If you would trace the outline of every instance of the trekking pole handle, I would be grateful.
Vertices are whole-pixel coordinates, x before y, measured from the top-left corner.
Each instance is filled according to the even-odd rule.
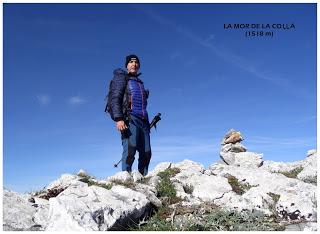
[[[162,113],[158,113],[153,119],[150,125],[150,129],[154,126],[155,126],[157,122],[161,120],[161,116],[160,118],[161,114]]]

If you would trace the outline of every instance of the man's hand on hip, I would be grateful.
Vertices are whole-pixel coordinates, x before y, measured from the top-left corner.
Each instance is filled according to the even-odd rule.
[[[121,120],[117,122],[116,121],[116,126],[119,131],[123,131],[123,130],[127,129],[127,127],[125,123],[123,123],[125,122]]]

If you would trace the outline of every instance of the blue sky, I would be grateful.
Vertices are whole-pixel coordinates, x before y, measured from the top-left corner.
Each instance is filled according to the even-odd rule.
[[[157,131],[152,130],[151,139],[153,154],[149,170],[162,161],[178,162],[187,159],[201,163],[206,167],[219,160],[220,142],[227,131],[232,128],[241,131],[245,139],[242,143],[251,151],[263,153],[265,160],[282,161],[304,160],[307,150],[316,148],[316,4],[288,4],[3,4],[3,38],[4,60],[3,91],[4,113],[3,133],[4,137],[3,170],[5,187],[20,192],[28,192],[40,189],[64,173],[75,173],[81,168],[100,179],[120,171],[112,166],[120,159],[122,150],[120,138],[113,122],[104,112],[104,99],[114,68],[123,67],[125,56],[134,52],[140,57],[142,78],[150,93],[148,112],[152,117],[158,112],[163,113]],[[271,24],[295,24],[295,29],[270,29],[274,34],[272,38],[267,36],[247,38],[244,29],[224,29],[223,25],[228,23]],[[132,169],[137,170],[137,159]]]

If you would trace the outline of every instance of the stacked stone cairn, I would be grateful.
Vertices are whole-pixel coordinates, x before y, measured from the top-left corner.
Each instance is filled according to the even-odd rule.
[[[259,154],[252,152],[247,152],[247,151],[246,147],[241,144],[240,142],[244,140],[244,139],[240,131],[237,131],[233,129],[230,129],[224,137],[221,143],[222,147],[220,152],[220,156],[223,161],[228,165],[243,166],[250,166],[254,165],[255,167],[259,167],[261,166],[263,162],[262,160],[263,154]]]

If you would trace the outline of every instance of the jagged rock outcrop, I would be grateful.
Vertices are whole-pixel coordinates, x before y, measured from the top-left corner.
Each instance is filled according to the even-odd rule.
[[[46,229],[49,231],[57,231],[61,230],[68,231],[88,231],[121,230],[123,227],[123,223],[127,223],[133,221],[137,221],[147,213],[150,208],[149,205],[150,203],[145,195],[122,186],[114,186],[109,190],[96,186],[89,186],[84,183],[80,185],[75,184],[70,186],[57,197],[50,199],[49,224]]]
[[[288,230],[316,230],[317,211],[316,198],[317,189],[316,182],[317,152],[313,150],[308,152],[304,160],[288,163],[281,162],[263,161],[262,154],[250,152],[239,142],[243,140],[240,132],[231,129],[222,141],[223,145],[220,154],[225,163],[217,162],[206,168],[199,163],[188,160],[176,163],[165,162],[158,164],[145,178],[138,172],[119,172],[102,180],[97,180],[82,169],[76,175],[64,174],[39,192],[31,194],[19,194],[5,189],[3,197],[4,211],[3,230],[35,230],[58,231],[86,231],[125,230],[134,224],[146,222],[151,215],[152,211],[165,206],[170,200],[171,213],[166,216],[165,220],[172,224],[177,223],[181,226],[194,222],[200,225],[204,222],[205,213],[218,208],[242,213],[257,211],[268,217],[276,217],[280,225],[288,225]],[[162,197],[163,189],[169,190],[177,198]],[[170,187],[164,188],[164,176],[167,176],[166,183],[170,182]]]
[[[231,193],[219,201],[217,201],[219,205],[225,206],[240,211],[246,209],[250,210],[255,209],[260,210],[267,214],[274,211],[270,207],[277,210],[277,215],[287,220],[299,220],[303,219],[311,221],[316,221],[316,205],[314,204],[316,193],[316,186],[299,180],[300,179],[289,178],[282,174],[278,173],[273,173],[260,168],[246,168],[246,170],[235,166],[227,166],[215,164],[210,166],[210,170],[215,174],[224,177],[233,176],[238,180],[240,184],[246,184],[250,187],[249,190],[242,195]]]
[[[48,220],[47,216],[49,208],[48,201],[40,198],[35,199],[36,202],[30,202],[31,195],[25,194],[21,194],[8,190],[4,189],[3,194],[3,230],[8,231],[16,230],[17,231],[32,231],[45,230],[45,228],[48,224]]]
[[[300,161],[286,163],[284,162],[277,162],[269,161],[267,160],[263,162],[262,169],[265,169],[271,172],[279,172],[288,173],[291,171],[296,171],[298,172],[297,177],[298,179],[306,181],[312,181],[312,180],[316,181],[317,173],[317,154],[316,150],[309,150],[305,159]]]

